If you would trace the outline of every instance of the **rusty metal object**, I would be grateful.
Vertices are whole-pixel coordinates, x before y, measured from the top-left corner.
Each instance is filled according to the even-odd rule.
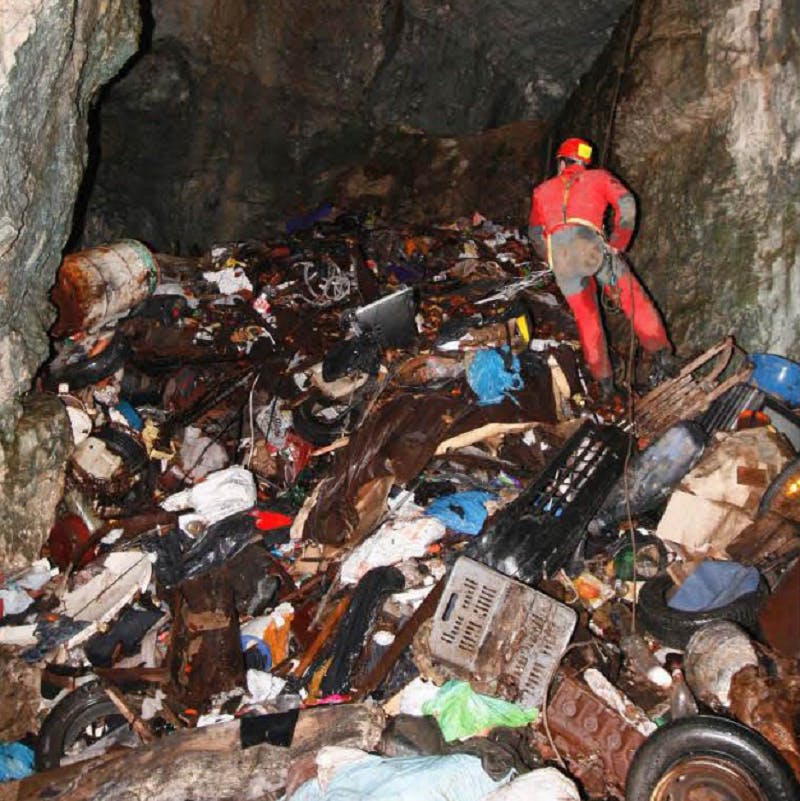
[[[150,294],[158,283],[159,267],[152,253],[140,241],[124,240],[107,246],[101,246],[66,256],[59,268],[51,297],[59,312],[58,319],[51,332],[55,337],[95,331],[106,323],[117,320]]]
[[[768,797],[754,781],[751,776],[735,762],[714,756],[693,756],[680,761],[673,766],[661,779],[651,795],[650,801],[702,801],[702,799],[712,799],[716,801],[768,801]]]
[[[800,559],[794,565],[783,577],[771,596],[766,601],[759,613],[759,623],[764,639],[784,656],[800,660]]]
[[[795,729],[796,721],[800,719],[800,676],[796,671],[796,663],[788,662],[789,670],[779,665],[778,676],[767,676],[763,668],[752,666],[743,669],[734,676],[731,683],[731,701],[730,712],[741,722],[760,733],[779,752],[800,781],[800,739]]]
[[[711,403],[730,388],[745,381],[753,370],[749,364],[736,370],[732,375],[720,380],[737,349],[733,337],[729,336],[684,366],[676,377],[661,384],[646,395],[634,402],[634,424],[637,436],[654,439],[673,424],[705,410]],[[708,371],[696,376],[697,371]]]
[[[567,761],[574,776],[580,780],[589,796],[595,798],[605,798],[610,794],[618,798],[624,798],[625,780],[633,755],[646,738],[613,710],[597,698],[588,688],[572,677],[564,676],[547,708],[547,721],[552,738],[562,757]]]

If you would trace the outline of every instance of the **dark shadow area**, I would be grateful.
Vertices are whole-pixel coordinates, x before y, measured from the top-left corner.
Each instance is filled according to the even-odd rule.
[[[81,237],[84,231],[89,201],[95,184],[101,157],[101,112],[104,102],[113,86],[126,77],[145,55],[151,51],[155,26],[155,22],[152,10],[152,0],[139,0],[142,28],[138,50],[128,61],[115,77],[99,90],[88,116],[89,124],[87,138],[88,150],[87,165],[76,197],[71,231],[63,252],[68,253],[78,248]]]

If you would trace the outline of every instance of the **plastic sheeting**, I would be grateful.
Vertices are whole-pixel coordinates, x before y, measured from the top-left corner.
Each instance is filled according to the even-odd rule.
[[[536,708],[525,710],[510,702],[488,696],[475,693],[468,683],[450,680],[441,687],[436,697],[423,705],[423,713],[436,717],[445,740],[449,742],[454,740],[467,738],[487,730],[502,726],[512,728],[526,725],[537,718],[538,714]]]
[[[385,759],[364,753],[363,758],[346,762],[337,768],[324,788],[317,779],[306,782],[291,797],[291,801],[454,801],[479,801],[501,784],[493,781],[482,769],[480,759],[473,756],[457,754],[451,755]],[[324,755],[324,748],[317,760]]]

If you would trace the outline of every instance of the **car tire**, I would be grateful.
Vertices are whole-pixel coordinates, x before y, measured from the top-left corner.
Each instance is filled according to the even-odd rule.
[[[83,733],[90,725],[102,722],[111,729],[128,724],[99,683],[89,682],[68,694],[57,703],[46,717],[40,730],[35,751],[35,764],[38,771],[58,768],[66,752],[77,743]]]
[[[674,721],[660,728],[644,742],[634,755],[626,779],[626,801],[666,801],[671,797],[670,784],[686,786],[686,782],[697,781],[700,787],[706,786],[703,782],[721,783],[733,798],[762,799],[766,801],[797,801],[800,789],[790,768],[768,741],[755,731],[729,719],[708,715],[698,715]],[[736,786],[749,788],[747,793],[736,794]]]
[[[668,606],[666,594],[674,585],[668,573],[662,573],[645,582],[640,591],[637,607],[637,614],[644,629],[664,645],[683,650],[693,634],[708,623],[718,620],[727,620],[738,624],[751,633],[758,633],[758,613],[761,605],[768,594],[768,586],[762,581],[757,590],[743,595],[731,603],[717,608],[694,612],[675,610]]]
[[[72,390],[77,390],[96,383],[114,373],[123,366],[129,355],[127,340],[117,331],[106,346],[98,352],[90,355],[79,345],[55,357],[47,369],[46,382],[49,387],[55,388],[62,383],[67,383]]]

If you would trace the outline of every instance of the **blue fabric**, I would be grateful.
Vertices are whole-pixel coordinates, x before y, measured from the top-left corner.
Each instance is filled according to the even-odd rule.
[[[490,405],[501,403],[506,397],[510,397],[510,390],[520,390],[523,386],[523,381],[520,375],[520,364],[517,356],[511,356],[509,346],[505,345],[500,348],[481,350],[475,354],[467,370],[467,380],[470,387],[477,396],[479,405]]]
[[[676,610],[694,612],[718,608],[728,604],[745,594],[756,591],[761,577],[756,568],[744,566],[735,562],[707,560],[699,565],[694,572],[690,574],[668,602],[669,607]]]
[[[323,792],[316,778],[306,782],[292,796],[292,801],[456,801],[479,801],[494,789],[507,782],[510,776],[495,783],[483,770],[480,759],[472,755],[456,754],[437,756],[386,758],[365,754],[364,759],[339,767]]]
[[[487,516],[487,512],[484,505],[487,500],[493,499],[497,496],[490,493],[481,491],[465,491],[437,498],[426,508],[426,513],[439,519],[449,529],[462,534],[476,535],[480,532]]]
[[[240,640],[241,648],[243,652],[252,647],[256,649],[262,656],[265,661],[265,665],[262,670],[268,671],[272,665],[272,661],[271,652],[267,644],[261,638],[251,635],[240,635]]]
[[[15,742],[16,743],[4,744],[0,743],[0,782],[23,779],[34,772],[34,751],[23,744]]]

